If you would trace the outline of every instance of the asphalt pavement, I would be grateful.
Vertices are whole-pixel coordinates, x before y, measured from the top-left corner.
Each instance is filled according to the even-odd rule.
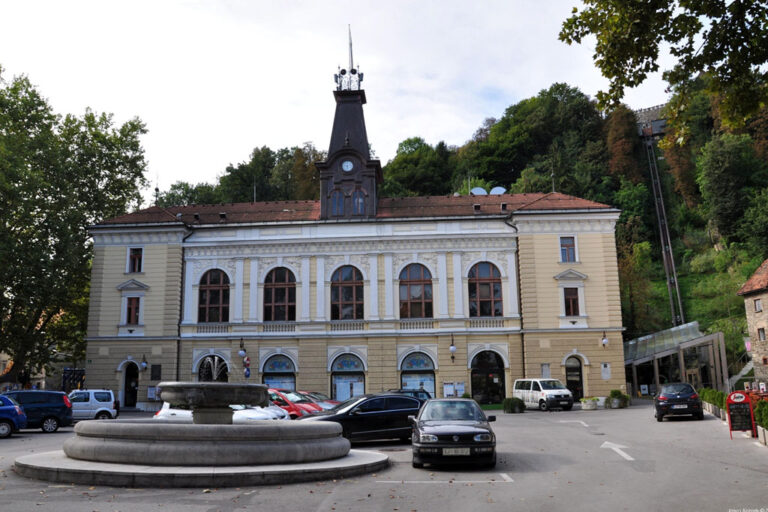
[[[705,420],[674,419],[656,423],[650,402],[641,402],[621,410],[549,412],[531,411],[519,415],[497,413],[498,421],[493,424],[498,440],[498,465],[493,471],[468,467],[411,468],[410,445],[397,442],[357,443],[354,448],[378,450],[390,456],[390,468],[377,473],[344,480],[244,488],[134,489],[56,484],[26,479],[14,473],[13,460],[19,455],[57,450],[72,433],[71,426],[51,435],[31,430],[0,442],[0,508],[3,512],[30,511],[157,511],[176,512],[262,510],[271,512],[288,511],[439,511],[444,512],[482,510],[604,511],[700,510],[725,512],[768,509],[768,449],[738,431],[731,441],[727,425],[707,413]]]

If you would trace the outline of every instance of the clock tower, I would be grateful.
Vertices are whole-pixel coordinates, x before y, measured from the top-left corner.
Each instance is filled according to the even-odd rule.
[[[335,75],[336,89],[334,93],[336,108],[330,144],[326,161],[315,164],[320,173],[320,190],[321,218],[328,220],[363,220],[375,217],[377,208],[377,187],[382,181],[382,173],[380,161],[370,157],[367,135],[362,106],[366,103],[365,91],[360,87],[364,77],[357,68],[353,67],[351,34],[349,48],[350,57],[348,69],[342,69]]]

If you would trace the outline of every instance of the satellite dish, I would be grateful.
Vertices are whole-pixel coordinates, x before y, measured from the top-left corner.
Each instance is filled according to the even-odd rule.
[[[506,189],[503,187],[498,186],[493,188],[490,191],[490,195],[501,195],[506,193]]]
[[[481,187],[475,187],[471,189],[470,193],[473,195],[479,196],[483,196],[488,195],[487,191]]]

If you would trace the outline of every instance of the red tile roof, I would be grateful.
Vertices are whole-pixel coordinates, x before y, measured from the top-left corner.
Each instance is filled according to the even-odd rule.
[[[480,196],[446,196],[387,198],[379,199],[376,219],[454,217],[475,217],[507,215],[515,211],[520,212],[579,210],[612,210],[611,206],[559,193],[535,193],[531,194],[512,194]],[[177,206],[164,208],[156,206],[103,221],[99,226],[134,224],[157,224],[181,222],[194,225],[316,221],[320,220],[320,203],[316,200],[286,201]]]
[[[737,293],[739,295],[744,295],[765,290],[768,290],[768,259],[766,259],[741,288]]]

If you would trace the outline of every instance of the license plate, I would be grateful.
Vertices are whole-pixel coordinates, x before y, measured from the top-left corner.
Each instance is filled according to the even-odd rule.
[[[689,407],[685,404],[679,404],[677,405],[672,405],[672,408],[675,409],[686,409]]]
[[[563,405],[568,405],[569,402],[567,401],[560,401],[560,404]]]
[[[443,448],[443,456],[466,456],[470,455],[470,448]]]

